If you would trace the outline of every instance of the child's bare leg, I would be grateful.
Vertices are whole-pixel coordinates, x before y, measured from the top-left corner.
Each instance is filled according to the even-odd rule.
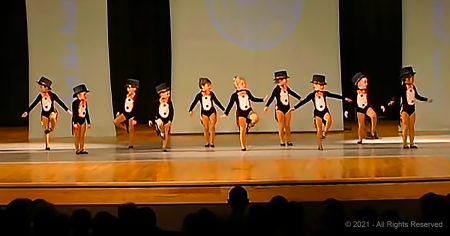
[[[324,117],[324,118],[326,122],[325,129],[323,133],[323,135],[325,138],[332,124],[332,118],[330,114],[331,113],[326,113]]]
[[[249,117],[251,120],[252,125],[254,125],[258,123],[259,121],[259,115],[258,117],[257,113],[253,112],[249,115]]]
[[[201,116],[202,122],[202,123],[204,130],[204,135],[206,142],[205,147],[208,147],[210,142],[210,121],[208,117],[204,115]]]
[[[313,120],[315,121],[315,125],[317,133],[316,133],[318,148],[318,150],[323,150],[323,138],[322,134],[323,130],[323,123],[321,118],[319,117],[317,117]]]
[[[285,124],[284,129],[285,127],[285,132],[286,140],[288,145],[292,145],[291,128],[291,119],[292,115],[291,111],[290,111],[285,114]]]
[[[50,141],[49,134],[46,130],[48,130],[49,126],[49,119],[46,117],[42,117],[41,119],[41,123],[45,131],[45,136],[44,135],[45,142],[45,146],[47,151],[49,149],[49,145]]]
[[[277,109],[276,114],[278,123],[279,133],[278,131],[279,135],[280,144],[283,145],[285,144],[285,116],[283,112],[278,110]]]
[[[170,138],[170,123],[166,124],[164,124],[161,128],[162,132],[164,132],[164,136],[165,138],[163,140],[163,146],[162,144],[163,151],[166,151],[168,147],[168,145]]]
[[[363,142],[362,141],[362,140],[365,136],[365,114],[357,112],[358,126],[358,144]]]
[[[126,119],[125,115],[121,114],[115,118],[114,121],[115,126],[123,129],[126,130],[126,124],[125,126],[124,122]]]
[[[84,147],[85,141],[86,128],[86,124],[84,124],[80,126],[79,143],[79,150],[81,151],[85,151]]]
[[[241,150],[245,151],[247,147],[246,146],[246,133],[247,123],[245,118],[243,117],[239,117],[238,120],[240,134],[240,138]]]
[[[402,128],[402,134],[403,146],[404,148],[408,148],[407,141],[407,139],[409,131],[409,116],[406,112],[402,112],[401,114]]]
[[[81,151],[80,146],[80,126],[76,124],[74,124],[73,127],[74,137],[76,153],[77,153],[78,155],[79,151]]]
[[[132,118],[128,120],[128,124],[129,138],[129,148],[133,148],[134,146],[135,127],[135,125],[138,123],[133,119],[135,118]]]
[[[214,147],[215,141],[215,131],[217,120],[216,113],[215,113],[210,116],[210,141],[209,143],[211,147]]]
[[[48,128],[48,132],[49,132],[53,131],[56,125],[57,121],[57,113],[53,112],[50,115],[50,120],[47,130]]]
[[[409,129],[409,135],[410,147],[412,148],[416,148],[418,147],[414,145],[415,133],[415,126],[416,114],[414,113],[410,116]]]
[[[372,137],[377,138],[376,130],[377,124],[377,115],[375,111],[371,108],[370,107],[367,111],[367,115],[370,117],[371,121],[371,131]]]

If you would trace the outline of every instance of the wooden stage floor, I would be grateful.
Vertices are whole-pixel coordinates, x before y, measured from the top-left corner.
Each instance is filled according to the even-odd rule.
[[[288,148],[278,146],[277,134],[250,134],[250,150],[246,152],[239,151],[238,134],[218,134],[215,149],[204,149],[202,135],[175,135],[172,139],[172,151],[162,153],[159,148],[160,140],[145,127],[138,128],[136,148],[130,150],[126,148],[126,142],[121,132],[117,138],[89,139],[86,145],[90,154],[83,156],[75,155],[71,139],[54,139],[50,151],[44,151],[42,141],[27,141],[27,128],[0,128],[0,206],[17,197],[42,198],[59,205],[84,204],[117,204],[128,202],[149,204],[225,203],[229,189],[234,185],[246,186],[253,202],[265,202],[275,195],[285,195],[289,200],[308,201],[321,201],[327,198],[346,200],[415,199],[428,192],[450,194],[450,135],[441,133],[417,133],[418,150],[405,150],[401,148],[401,139],[394,126],[380,125],[380,140],[368,140],[362,145],[356,145],[355,132],[342,132],[330,133],[325,142],[325,151],[317,151],[315,143],[315,135],[311,133],[294,133],[294,146]]]

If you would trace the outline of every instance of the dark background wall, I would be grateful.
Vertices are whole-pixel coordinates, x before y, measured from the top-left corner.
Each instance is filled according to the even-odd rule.
[[[169,0],[142,1],[134,0],[127,1],[117,0],[108,0],[108,29],[111,85],[114,114],[122,104],[125,93],[124,83],[127,78],[133,78],[141,80],[141,87],[139,91],[138,111],[137,118],[140,123],[145,123],[150,112],[150,103],[157,98],[154,87],[161,82],[170,82],[171,70],[171,48],[170,7]],[[377,104],[384,104],[392,93],[398,84],[398,74],[402,64],[402,0],[341,0],[339,4],[340,30],[341,74],[343,95],[351,96],[353,89],[351,78],[356,72],[361,71],[369,77],[374,99]],[[28,92],[28,62],[27,26],[25,0],[6,0],[1,2],[1,10],[0,19],[3,34],[0,52],[3,90],[0,94],[0,100],[2,104],[2,111],[0,117],[0,126],[26,126],[29,119],[20,119],[20,115],[28,105],[29,101]],[[398,116],[393,108],[390,112],[384,114],[387,119],[394,119]]]
[[[364,73],[369,79],[369,89],[372,98],[377,105],[386,105],[390,97],[396,90],[400,84],[399,78],[399,72],[402,65],[402,0],[342,0],[339,2],[340,34],[341,74],[342,91],[344,95],[349,96],[354,92],[354,86],[351,79],[355,73],[360,72]],[[398,109],[389,109],[386,113],[378,115],[385,116],[389,119],[396,119],[398,116]],[[348,105],[344,105],[346,109],[350,109]],[[356,119],[352,115],[349,119]]]
[[[25,110],[28,105],[29,76],[27,28],[27,21],[25,0],[7,0],[0,2],[0,30],[2,33],[0,39],[0,69],[1,73],[0,98],[1,105],[0,118],[0,127],[15,126],[28,126],[28,119],[21,119],[20,116]]]

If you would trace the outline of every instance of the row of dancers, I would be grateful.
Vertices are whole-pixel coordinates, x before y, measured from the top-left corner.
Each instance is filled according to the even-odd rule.
[[[323,150],[323,143],[332,124],[333,120],[327,102],[328,97],[338,99],[355,105],[356,114],[358,122],[358,139],[357,144],[361,144],[365,136],[365,116],[371,117],[371,127],[370,138],[378,139],[376,128],[378,114],[369,96],[368,79],[363,73],[359,72],[352,77],[352,81],[355,86],[355,94],[353,98],[347,98],[325,89],[327,84],[325,75],[313,74],[311,82],[313,89],[303,100],[300,95],[290,88],[288,84],[289,76],[286,70],[274,71],[274,81],[276,85],[273,89],[271,95],[260,98],[254,96],[248,86],[247,81],[243,76],[233,76],[235,91],[231,96],[228,104],[225,108],[212,90],[212,81],[205,77],[199,78],[199,91],[196,95],[188,110],[191,117],[196,106],[200,102],[200,116],[207,148],[215,148],[215,129],[218,118],[216,106],[224,112],[219,118],[228,117],[232,109],[236,104],[236,123],[239,129],[240,149],[247,152],[247,134],[259,121],[259,117],[252,107],[252,102],[265,103],[264,112],[268,111],[271,105],[275,99],[275,119],[278,124],[278,133],[280,146],[293,146],[291,131],[291,113],[311,101],[313,105],[313,121],[316,131],[317,149]],[[53,103],[57,102],[72,118],[72,133],[74,137],[76,154],[88,154],[84,147],[86,131],[91,126],[87,99],[89,91],[85,84],[76,85],[73,89],[73,96],[72,109],[69,109],[51,88],[52,80],[42,76],[37,82],[40,87],[40,92],[36,98],[21,116],[25,118],[40,101],[41,105],[41,123],[44,129],[45,139],[45,149],[50,150],[50,139],[49,134],[54,130],[58,116],[58,112]],[[414,144],[415,106],[415,100],[432,102],[432,100],[418,94],[415,84],[415,70],[410,66],[401,68],[400,79],[402,83],[400,90],[387,105],[392,106],[396,103],[400,103],[400,110],[402,130],[403,148],[419,148]],[[151,118],[148,123],[162,140],[162,150],[167,151],[170,147],[171,126],[174,118],[174,108],[171,98],[171,90],[167,83],[161,83],[155,89],[160,98],[155,101]],[[127,132],[129,141],[128,148],[134,148],[134,137],[136,122],[136,111],[137,91],[139,87],[139,81],[134,79],[127,79],[126,84],[127,95],[123,106],[115,115],[114,124]],[[300,101],[291,108],[290,96]],[[380,106],[382,111],[386,111],[386,106]],[[348,116],[348,110],[344,114]]]

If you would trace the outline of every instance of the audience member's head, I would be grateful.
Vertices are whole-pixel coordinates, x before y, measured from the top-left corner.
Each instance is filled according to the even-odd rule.
[[[36,235],[50,235],[54,234],[54,222],[56,221],[57,213],[56,207],[52,204],[44,200],[40,199],[33,201],[33,210],[34,230]]]
[[[273,234],[279,234],[280,232],[284,232],[280,234],[285,234],[285,233],[284,231],[288,229],[287,224],[289,223],[288,216],[289,203],[287,199],[282,196],[278,195],[273,197],[272,197],[268,205],[269,220],[270,227],[273,231],[272,235]]]
[[[119,235],[117,223],[117,218],[108,212],[102,211],[96,214],[93,219],[92,226],[92,235],[95,236],[110,236]]]
[[[91,212],[86,209],[76,209],[72,214],[70,221],[73,235],[76,236],[89,235],[91,227],[92,217],[92,216]]]
[[[217,233],[218,227],[218,221],[216,215],[211,211],[205,208],[201,208],[197,213],[197,221],[200,227],[199,228],[198,235],[213,235]]]
[[[344,223],[347,219],[347,217],[343,206],[340,202],[333,198],[329,198],[324,201],[325,206],[323,211],[317,220],[316,224],[313,230],[313,235],[334,235],[343,234],[344,228]]]
[[[275,195],[277,196],[272,197],[270,201],[269,202],[269,207],[277,209],[279,209],[287,207],[289,204],[288,200],[283,196],[279,195]]]
[[[65,214],[61,213],[57,213],[55,217],[55,219],[52,232],[53,231],[55,236],[59,236],[70,235],[71,230],[70,223],[70,217]]]
[[[118,218],[121,234],[135,234],[137,230],[137,212],[138,208],[136,204],[134,203],[125,203],[127,204],[123,204],[119,205],[118,210]]]
[[[329,198],[325,200],[325,208],[324,212],[329,216],[334,219],[341,219],[343,222],[347,216],[346,217],[346,213],[344,207],[341,202],[333,198]]]
[[[141,232],[140,235],[153,235],[157,229],[157,218],[155,212],[149,207],[142,207],[138,209],[137,210],[137,221],[136,223],[138,232]]]
[[[234,210],[242,210],[246,208],[248,206],[249,202],[248,194],[246,189],[241,186],[236,186],[232,188],[229,193],[228,203],[233,209]]]
[[[274,220],[278,221],[282,221],[284,220],[284,216],[286,216],[288,212],[287,211],[289,207],[289,203],[287,199],[283,196],[278,195],[273,197],[270,199],[268,206],[269,213]]]
[[[137,210],[138,208],[136,204],[134,203],[127,203],[119,205],[118,210],[118,219],[121,220],[131,220],[135,218],[136,216]]]
[[[423,218],[429,220],[437,220],[442,219],[444,218],[446,214],[445,210],[446,210],[445,204],[446,200],[445,196],[434,194],[436,193],[427,193],[420,198],[421,209],[422,215]]]
[[[184,234],[189,236],[194,235],[198,235],[197,231],[199,230],[197,228],[199,227],[197,213],[190,213],[183,219],[182,228],[182,230]]]
[[[14,236],[14,233],[21,234],[28,234],[31,230],[32,214],[31,207],[32,201],[29,199],[15,199],[9,203],[6,207],[4,214],[5,222],[1,221],[6,225],[6,230]]]

